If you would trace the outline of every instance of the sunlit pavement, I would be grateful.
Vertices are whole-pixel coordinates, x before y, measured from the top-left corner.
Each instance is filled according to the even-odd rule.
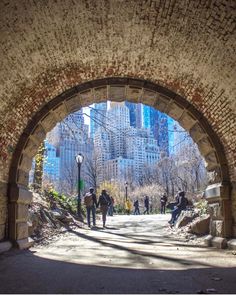
[[[171,217],[167,215],[143,215],[137,216],[131,215],[129,216],[118,216],[108,217],[106,230],[101,228],[101,220],[97,224],[97,228],[93,229],[83,228],[74,229],[64,234],[57,240],[47,246],[39,246],[32,248],[28,251],[19,252],[15,251],[2,256],[0,262],[0,293],[195,293],[199,292],[228,293],[236,293],[236,258],[231,251],[217,250],[199,245],[189,245],[169,232],[167,220]]]

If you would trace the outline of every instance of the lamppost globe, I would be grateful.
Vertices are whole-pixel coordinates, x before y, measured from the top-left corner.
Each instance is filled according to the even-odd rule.
[[[84,160],[84,156],[83,155],[79,153],[79,154],[75,156],[77,164],[82,164],[83,160]]]

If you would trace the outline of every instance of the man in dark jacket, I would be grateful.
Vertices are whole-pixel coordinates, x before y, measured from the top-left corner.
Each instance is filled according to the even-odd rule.
[[[139,201],[137,200],[136,200],[133,205],[134,205],[135,210],[134,211],[134,215],[140,215],[139,205]]]
[[[164,194],[161,198],[160,200],[161,204],[161,211],[160,209],[161,213],[161,214],[165,214],[165,210],[167,201],[167,196]]]
[[[177,196],[176,199],[176,205],[172,211],[172,214],[170,222],[169,220],[170,225],[174,225],[174,224],[182,210],[186,210],[187,200],[185,197],[185,193],[184,191],[180,191]]]
[[[149,198],[146,194],[144,201],[144,205],[145,209],[143,213],[143,214],[147,214],[145,213],[149,214]]]
[[[92,211],[93,226],[96,226],[96,213],[97,201],[96,196],[94,192],[94,189],[91,187],[89,190],[88,194],[87,192],[84,198],[84,202],[86,209],[87,217],[87,221],[88,227],[91,227],[90,218],[90,216]]]

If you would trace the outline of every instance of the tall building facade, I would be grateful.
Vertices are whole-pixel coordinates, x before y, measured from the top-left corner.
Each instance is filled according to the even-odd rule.
[[[112,158],[124,157],[125,153],[125,141],[126,131],[130,126],[130,121],[129,110],[124,103],[116,103],[112,102],[111,107],[107,112],[107,123],[106,125],[110,134],[111,154]]]
[[[89,130],[88,126],[84,124],[84,119],[83,114],[81,110],[72,114],[65,119],[60,125],[60,140],[59,144],[60,164],[60,178],[61,184],[66,183],[69,191],[76,191],[77,173],[77,165],[75,160],[75,156],[80,153],[84,156],[84,160],[91,158],[93,146],[92,141],[90,140],[88,132]],[[83,174],[85,173],[84,169],[81,170],[82,178],[84,178]]]
[[[79,153],[83,154],[85,160],[92,157],[93,143],[89,136],[89,126],[84,123],[83,111],[80,110],[71,114],[55,127],[52,131],[47,134],[46,149],[45,151],[46,161],[44,165],[44,175],[53,180],[56,188],[59,192],[67,193],[69,194],[76,193],[77,189],[77,165],[74,157]],[[86,171],[82,168],[82,179]]]
[[[59,173],[60,163],[60,159],[57,147],[56,147],[48,142],[49,141],[45,140],[45,146],[44,159],[43,172],[43,176],[44,180],[48,180],[50,183],[54,183],[56,188],[58,188],[60,174]]]
[[[159,158],[159,152],[156,140],[150,130],[145,128],[140,129],[132,128],[132,127],[127,131],[126,144],[126,154],[127,158],[130,158],[134,160],[134,176],[136,181],[143,177],[143,170],[145,166],[152,166],[156,164]]]
[[[107,102],[103,102],[105,103],[95,103],[93,107],[91,107],[90,112],[90,137],[93,139],[96,132],[98,128],[105,124],[106,118],[107,106]]]
[[[151,133],[150,129],[144,128],[136,128],[131,126],[130,117],[130,111],[126,103],[116,103],[112,102],[110,108],[107,112],[107,121],[105,128],[101,128],[96,132],[94,144],[94,149],[99,155],[100,163],[99,161],[100,168],[99,170],[103,171],[99,180],[99,182],[106,179],[116,179],[120,181],[130,180],[137,183],[142,176],[144,167],[146,165],[150,166],[155,165],[158,160],[158,150],[157,141]]]
[[[174,153],[174,141],[175,125],[176,121],[170,117],[168,117],[168,130],[169,138],[168,136],[169,155],[170,155]]]

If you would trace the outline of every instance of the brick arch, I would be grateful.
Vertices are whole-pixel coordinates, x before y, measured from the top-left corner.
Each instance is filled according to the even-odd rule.
[[[41,142],[45,139],[46,135],[55,125],[69,114],[83,107],[91,104],[109,100],[114,101],[122,101],[126,100],[137,103],[140,102],[153,107],[165,113],[180,123],[183,128],[189,132],[191,137],[197,144],[199,149],[207,164],[206,168],[211,175],[206,193],[208,199],[212,210],[212,222],[211,231],[213,236],[230,237],[231,235],[230,184],[230,180],[226,157],[220,140],[203,114],[196,109],[187,99],[160,85],[145,80],[119,77],[111,78],[95,80],[81,84],[70,89],[59,95],[46,104],[36,113],[28,124],[21,136],[14,152],[10,169],[9,180],[9,237],[17,242],[20,247],[26,247],[28,234],[26,221],[27,213],[27,206],[31,199],[31,194],[27,189],[29,173],[31,168],[32,160],[36,153]]]

